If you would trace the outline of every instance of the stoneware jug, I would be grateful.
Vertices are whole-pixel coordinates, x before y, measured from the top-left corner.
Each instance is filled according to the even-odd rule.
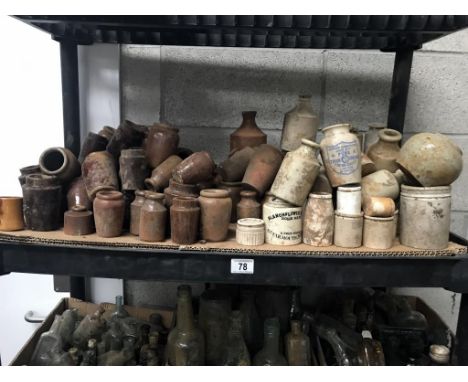
[[[267,142],[267,136],[261,130],[257,125],[255,119],[257,112],[255,111],[243,111],[242,114],[243,120],[241,126],[235,131],[230,135],[230,151],[239,150],[249,146],[253,147],[268,143]]]
[[[370,146],[367,152],[367,156],[373,161],[377,170],[385,169],[391,172],[394,172],[398,170],[397,160],[400,152],[400,148],[399,144],[402,138],[401,133],[395,130],[386,128],[379,131],[379,139],[377,142]]]

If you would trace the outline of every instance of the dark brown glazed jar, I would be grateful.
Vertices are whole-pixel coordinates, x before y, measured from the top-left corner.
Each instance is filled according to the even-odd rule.
[[[140,147],[142,144],[147,132],[147,127],[145,126],[139,125],[127,120],[124,120],[115,131],[108,143],[106,149],[114,158],[117,164],[122,150],[127,149],[133,147]]]
[[[117,191],[99,191],[93,203],[93,207],[96,231],[97,235],[101,237],[117,237],[121,235],[123,226],[125,208],[125,204],[122,193]]]
[[[164,194],[147,191],[145,194],[145,201],[140,211],[139,239],[143,241],[156,242],[160,242],[165,240],[165,230],[167,214],[167,209],[163,206]]]
[[[92,201],[96,195],[98,191],[107,191],[118,190],[119,186],[115,162],[113,156],[106,151],[100,151],[98,152],[93,152],[86,157],[82,165],[82,174],[87,192],[88,196]]]
[[[230,151],[236,150],[240,150],[243,148],[248,146],[253,147],[258,146],[267,142],[267,137],[256,124],[255,119],[257,112],[255,111],[243,111],[242,114],[243,120],[241,125],[235,132],[231,134],[230,139]]]
[[[83,143],[78,157],[78,162],[82,163],[86,157],[88,155],[93,152],[106,150],[106,147],[108,143],[108,139],[101,135],[91,132],[89,132]]]
[[[187,184],[195,184],[212,179],[214,175],[215,168],[215,164],[209,153],[206,151],[201,151],[193,154],[184,160],[173,169],[172,175],[174,180],[180,183]]]
[[[146,191],[142,190],[135,191],[135,200],[131,204],[130,209],[130,233],[137,236],[139,235],[140,213],[142,205],[143,206],[145,199],[145,195]]]
[[[200,210],[198,199],[193,197],[177,197],[173,199],[173,203],[170,209],[171,235],[171,240],[177,244],[192,244],[197,242],[198,234],[199,230]]]
[[[110,141],[115,132],[115,128],[108,126],[104,126],[97,134],[107,139],[107,141]]]
[[[238,151],[233,152],[228,158],[220,164],[218,171],[221,175],[224,181],[233,182],[241,181],[244,175],[246,169],[250,160],[255,153],[255,149],[251,147],[246,147]]]
[[[38,174],[26,175],[26,183],[22,186],[23,196],[23,209],[25,225],[26,229],[37,231],[49,231],[59,229],[61,225],[63,217],[61,207],[62,189],[58,179],[54,176],[50,176]]]
[[[238,219],[237,214],[237,210],[236,205],[240,202],[241,198],[242,184],[241,182],[221,182],[219,188],[228,190],[229,192],[232,203],[231,215],[231,219],[230,222],[233,223],[237,222]]]
[[[57,177],[60,181],[64,183],[69,181],[77,176],[79,176],[81,171],[79,162],[73,153],[68,149],[61,147],[53,147],[44,151],[41,155],[39,161],[39,165],[43,174]]]
[[[83,177],[77,177],[70,183],[67,194],[67,201],[68,209],[71,210],[73,206],[77,206],[80,205],[84,207],[88,210],[92,210],[92,204],[88,196],[84,182]]]
[[[224,241],[226,239],[229,227],[232,206],[232,202],[230,198],[229,191],[218,189],[207,189],[201,191],[199,199],[201,210],[201,216],[202,238],[207,241],[216,242]]]
[[[256,199],[256,191],[245,190],[240,192],[241,199],[237,206],[237,219],[254,218],[261,219],[261,205]]]
[[[149,130],[145,146],[146,157],[151,168],[155,168],[170,156],[177,154],[177,150],[179,142],[179,138],[178,129],[165,124],[154,124]]]
[[[27,175],[36,174],[41,174],[41,171],[39,165],[33,165],[21,168],[20,167],[20,172],[21,174],[18,179],[19,179],[20,185],[22,186],[25,184]]]
[[[154,191],[159,191],[164,189],[169,186],[169,180],[171,179],[173,170],[178,164],[182,162],[182,158],[176,155],[172,155],[168,158],[152,171],[150,178],[145,179],[145,184],[148,189],[152,189]]]
[[[134,149],[128,149],[122,150],[119,160],[120,167],[119,172],[122,188],[122,190],[136,190],[144,188],[144,182],[149,173],[149,169],[144,150],[140,148],[136,148]]]
[[[94,232],[94,223],[93,216],[92,212],[88,210],[83,206],[79,205],[75,205],[70,210],[65,212],[64,217],[64,234],[74,236],[88,235]]]
[[[166,199],[166,207],[171,207],[173,198],[180,196],[187,197],[198,197],[199,195],[198,187],[196,185],[184,184],[179,183],[172,179],[169,179],[169,186],[164,191]]]

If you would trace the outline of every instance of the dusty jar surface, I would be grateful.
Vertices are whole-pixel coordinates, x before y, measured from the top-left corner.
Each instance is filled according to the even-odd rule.
[[[215,168],[215,164],[210,154],[206,151],[202,151],[194,153],[180,163],[173,169],[172,174],[173,179],[177,182],[185,184],[195,184],[209,180],[213,178]]]
[[[371,146],[367,152],[368,157],[374,162],[377,170],[385,169],[391,172],[394,172],[398,170],[397,160],[400,152],[400,146],[399,144],[402,138],[401,132],[391,129],[386,128],[379,131],[379,140]]]
[[[337,212],[342,214],[353,215],[359,215],[361,212],[361,205],[362,193],[361,186],[357,185],[350,185],[338,187],[337,194]]]
[[[145,195],[146,191],[142,190],[137,190],[135,193],[135,197],[134,201],[130,204],[130,233],[137,236],[139,235],[140,213],[145,200]]]
[[[237,206],[240,201],[241,201],[242,183],[240,182],[221,182],[219,186],[220,189],[224,189],[229,191],[229,194],[232,202],[231,217],[231,223],[235,223],[238,219],[237,214]]]
[[[122,190],[136,190],[143,189],[145,185],[144,182],[150,172],[145,155],[144,150],[138,148],[136,149],[128,149],[122,150],[119,160],[120,167],[119,170],[119,174],[122,186]]]
[[[192,244],[196,242],[198,238],[200,215],[200,207],[198,199],[193,197],[177,197],[173,199],[173,203],[170,209],[171,238],[174,243],[181,244]]]
[[[226,239],[229,227],[232,206],[232,202],[228,191],[219,189],[206,189],[201,191],[199,199],[201,210],[201,216],[202,238],[207,241],[216,242],[223,241]]]
[[[256,191],[244,190],[239,193],[241,198],[241,199],[237,205],[237,219],[253,218],[260,219],[261,217],[261,205],[256,199]]]
[[[340,214],[336,212],[335,213],[334,243],[338,247],[355,248],[362,246],[363,224],[363,215],[362,213],[356,216],[350,215]]]
[[[63,182],[67,182],[80,175],[80,164],[74,154],[68,149],[61,147],[53,147],[44,151],[39,158],[39,164],[42,173],[51,176],[55,176]]]
[[[117,191],[101,191],[96,194],[96,197],[93,203],[93,209],[95,222],[96,232],[98,236],[107,238],[120,236],[122,232],[125,209],[125,204],[122,193]]]
[[[148,162],[151,168],[155,168],[170,156],[177,154],[177,152],[179,141],[179,130],[166,124],[154,124],[149,130],[145,145],[145,151]]]
[[[64,235],[79,236],[86,235],[90,234],[94,232],[94,223],[93,216],[92,212],[88,210],[83,206],[75,205],[70,210],[65,212],[64,217]]]
[[[395,220],[394,216],[388,217],[378,217],[364,216],[363,241],[363,246],[374,249],[388,249],[392,247],[395,239]]]
[[[331,246],[333,243],[334,221],[334,211],[332,198],[332,194],[328,193],[310,193],[304,212],[303,221],[303,243],[315,246]]]
[[[368,124],[368,131],[366,132],[365,141],[365,147],[364,152],[367,152],[370,146],[377,142],[379,138],[379,131],[386,128],[386,124],[377,122],[373,122]]]
[[[393,173],[387,170],[379,170],[362,178],[362,182],[361,184],[362,190],[362,194],[363,198],[370,197],[387,197],[391,198],[395,200],[399,197],[400,191],[400,185],[398,180]]]
[[[302,241],[302,207],[295,206],[276,198],[263,204],[263,219],[265,223],[265,229],[266,233],[265,238],[266,243],[278,245],[291,245],[300,244]]]
[[[89,199],[93,200],[98,191],[114,191],[118,190],[119,186],[118,178],[114,158],[108,151],[100,151],[98,152],[94,152],[88,155],[83,162],[82,167],[82,174]]]
[[[184,184],[179,183],[172,179],[169,179],[169,187],[163,190],[166,198],[166,206],[169,207],[172,205],[173,198],[181,196],[184,197],[199,197],[199,189],[196,185]]]
[[[176,155],[172,155],[168,158],[152,171],[150,178],[145,179],[145,185],[150,189],[154,191],[159,191],[164,189],[169,186],[169,180],[171,179],[173,170],[178,164],[182,162],[182,158]]]
[[[242,114],[243,121],[240,127],[230,135],[230,151],[243,149],[245,147],[253,147],[258,146],[262,144],[266,144],[267,140],[267,136],[261,130],[257,125],[255,120],[257,112],[255,111],[243,111]]]
[[[265,236],[265,224],[262,219],[250,218],[246,218],[244,219],[240,219],[237,221],[236,234],[236,240],[237,244],[254,246],[264,244]]]
[[[160,242],[165,240],[165,235],[167,216],[167,210],[163,203],[165,194],[148,191],[145,194],[145,200],[141,208],[140,213],[139,238],[143,241],[154,242]]]

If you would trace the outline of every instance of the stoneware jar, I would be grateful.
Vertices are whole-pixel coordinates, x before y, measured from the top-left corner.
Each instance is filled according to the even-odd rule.
[[[364,153],[365,151],[366,153],[370,146],[377,142],[379,139],[379,132],[387,127],[385,123],[372,122],[374,123],[369,123],[368,128],[365,139],[365,144]]]
[[[240,182],[221,182],[219,186],[220,189],[224,189],[229,191],[229,194],[232,202],[231,217],[231,223],[233,223],[237,222],[238,218],[237,217],[237,208],[236,208],[241,199],[242,183]]]
[[[366,154],[362,153],[361,154],[361,171],[362,177],[364,177],[368,175],[377,171],[376,165],[374,163]]]
[[[172,179],[169,179],[169,186],[164,190],[166,206],[169,208],[172,204],[172,199],[179,196],[188,197],[199,197],[199,189],[196,185],[184,184],[179,183]]]
[[[332,193],[310,193],[303,215],[303,243],[315,246],[331,246],[333,243],[334,221],[334,211],[332,197]]]
[[[193,197],[177,197],[173,199],[173,203],[170,209],[171,239],[174,243],[187,245],[197,242],[199,229],[200,213],[200,207],[198,199]]]
[[[293,151],[300,147],[302,138],[312,141],[315,141],[319,123],[319,118],[314,112],[311,103],[311,96],[299,96],[296,106],[291,110],[285,114],[281,139],[281,149],[285,151]]]
[[[97,134],[107,139],[107,141],[110,141],[115,132],[115,128],[108,126],[103,126],[103,128]]]
[[[229,158],[222,162],[218,170],[221,175],[223,180],[229,182],[234,182],[241,181],[244,175],[250,160],[255,153],[255,149],[251,147],[244,147],[243,149],[236,151],[229,156]]]
[[[115,191],[119,189],[119,184],[117,175],[116,166],[113,156],[106,151],[101,151],[99,152],[94,152],[88,155],[83,162],[82,167],[82,174],[88,195],[88,196],[92,201],[99,191]]]
[[[336,246],[348,248],[356,248],[362,246],[363,222],[363,214],[355,215],[346,215],[335,212],[334,242]]]
[[[317,177],[311,190],[312,193],[321,193],[319,192],[332,193],[333,189],[327,176],[326,173],[324,166],[321,166],[320,169],[319,173]]]
[[[389,217],[373,217],[364,215],[363,242],[363,246],[374,249],[387,249],[392,248],[395,237],[395,224],[393,216]]]
[[[77,177],[70,183],[67,194],[67,205],[69,210],[71,210],[73,206],[79,205],[84,207],[88,210],[92,210],[92,203],[89,198],[86,189],[83,177]]]
[[[54,147],[46,150],[42,153],[39,159],[39,165],[42,173],[46,175],[55,176],[62,182],[65,183],[80,175],[80,164],[74,154],[68,149],[61,147]]]
[[[232,202],[228,191],[219,189],[206,189],[201,191],[199,199],[201,210],[201,220],[202,236],[203,240],[214,242],[224,241],[227,236],[231,214]]]
[[[176,155],[179,142],[179,138],[178,129],[165,124],[154,124],[149,130],[145,146],[146,157],[151,168],[155,168],[172,155]]]
[[[302,207],[298,207],[290,204],[275,197],[274,199],[263,204],[263,219],[265,223],[265,242],[269,244],[282,245],[291,245],[300,244],[302,241]]]
[[[399,214],[400,230],[400,240],[402,244],[411,247],[423,249],[445,249],[448,245],[450,225],[451,199],[451,186],[429,187],[415,187],[402,185],[400,200]]]
[[[362,178],[361,186],[362,188],[362,194],[363,198],[368,197],[388,197],[394,199],[394,200],[398,198],[400,190],[400,186],[399,179],[396,178],[395,175],[387,170],[379,170]]]
[[[249,163],[245,172],[242,182],[246,187],[256,190],[261,197],[267,190],[269,190],[281,165],[283,157],[280,151],[273,146],[264,144],[260,146],[256,151]]]
[[[185,159],[173,169],[172,174],[173,179],[177,182],[185,184],[195,184],[212,179],[214,175],[215,164],[210,154],[206,151],[199,152],[196,152]]]
[[[79,205],[75,205],[69,210],[65,212],[64,217],[64,235],[79,236],[86,235],[90,234],[94,232],[94,223],[93,216],[92,212],[88,210],[83,206]]]
[[[264,244],[265,236],[265,224],[263,220],[254,218],[246,218],[244,219],[240,219],[237,221],[236,234],[236,243],[243,245],[255,246]]]
[[[165,240],[165,232],[167,217],[167,210],[163,203],[165,194],[148,191],[145,194],[145,201],[140,211],[139,239],[143,241],[154,242],[160,242]]]
[[[245,190],[240,192],[241,199],[237,205],[237,219],[253,218],[260,219],[261,217],[261,205],[256,199],[256,191]]]
[[[115,131],[108,143],[106,150],[111,154],[118,165],[118,161],[122,150],[127,149],[133,147],[141,147],[142,144],[147,134],[148,130],[146,126],[136,124],[128,120],[124,120]]]
[[[365,197],[363,200],[363,210],[365,215],[372,217],[390,217],[394,216],[396,207],[395,208],[395,203],[392,198],[382,197]]]
[[[362,197],[361,186],[357,185],[351,185],[345,186],[338,187],[337,194],[337,207],[336,209],[338,213],[349,215],[359,215],[361,212],[361,199]]]
[[[101,135],[91,132],[89,132],[84,141],[81,148],[78,158],[80,164],[85,160],[86,156],[93,152],[106,150],[108,142],[107,138]]]
[[[19,197],[14,197],[2,196],[0,199],[0,231],[12,231],[21,230],[24,228],[23,215],[23,198]]]
[[[361,152],[358,138],[350,132],[351,124],[338,124],[323,128],[324,137],[320,144],[321,156],[329,179],[333,187],[337,187],[343,185],[361,183]]]
[[[147,191],[141,190],[137,190],[135,193],[135,197],[134,201],[130,204],[130,233],[137,236],[139,235],[140,213],[145,200],[145,192]]]
[[[421,133],[413,136],[402,146],[399,157],[397,161],[398,165],[409,178],[424,187],[447,186],[454,182],[461,173],[463,165],[462,150],[447,137],[441,134],[435,133]]]
[[[23,194],[23,209],[25,224],[26,228],[35,231],[49,231],[59,229],[61,225],[63,217],[63,212],[61,208],[62,193],[62,189],[58,179],[54,176],[41,175],[37,174],[27,175],[25,184],[22,188]]]
[[[386,128],[379,131],[379,140],[371,146],[367,152],[367,156],[374,162],[377,170],[385,169],[391,172],[394,172],[398,170],[398,166],[396,162],[398,158],[400,150],[400,146],[399,145],[402,138],[401,133],[395,130]]]
[[[150,178],[145,179],[145,185],[150,189],[154,191],[160,191],[164,189],[169,186],[169,180],[171,179],[173,170],[178,164],[182,162],[182,158],[176,155],[172,155],[169,157],[152,171]]]
[[[145,185],[144,182],[149,174],[149,169],[145,154],[143,149],[138,148],[134,149],[128,149],[122,150],[119,160],[119,172],[122,188],[122,190],[128,190],[133,191],[143,189]]]
[[[267,142],[267,137],[256,124],[255,119],[257,112],[255,111],[243,111],[242,114],[243,120],[241,126],[234,132],[230,136],[230,151],[236,150],[240,150],[243,148],[248,146],[253,147],[258,146]]]
[[[99,237],[111,238],[121,236],[123,225],[124,220],[125,204],[122,193],[117,191],[99,191],[96,196],[93,203],[93,208],[96,232]]]
[[[32,166],[28,166],[21,168],[20,169],[20,174],[21,174],[18,179],[19,179],[20,185],[22,186],[25,184],[27,175],[36,174],[41,174],[41,171],[39,165],[30,165]]]
[[[294,205],[299,206],[303,205],[319,173],[320,165],[316,157],[320,146],[314,142],[310,141],[306,139],[302,139],[300,147],[293,151],[287,153],[271,187],[272,194]]]

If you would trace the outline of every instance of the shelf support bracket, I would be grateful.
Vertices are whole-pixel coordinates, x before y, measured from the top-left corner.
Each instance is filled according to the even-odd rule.
[[[461,300],[456,333],[456,353],[457,357],[458,365],[464,366],[468,365],[468,307],[468,294],[464,292],[461,296]]]

